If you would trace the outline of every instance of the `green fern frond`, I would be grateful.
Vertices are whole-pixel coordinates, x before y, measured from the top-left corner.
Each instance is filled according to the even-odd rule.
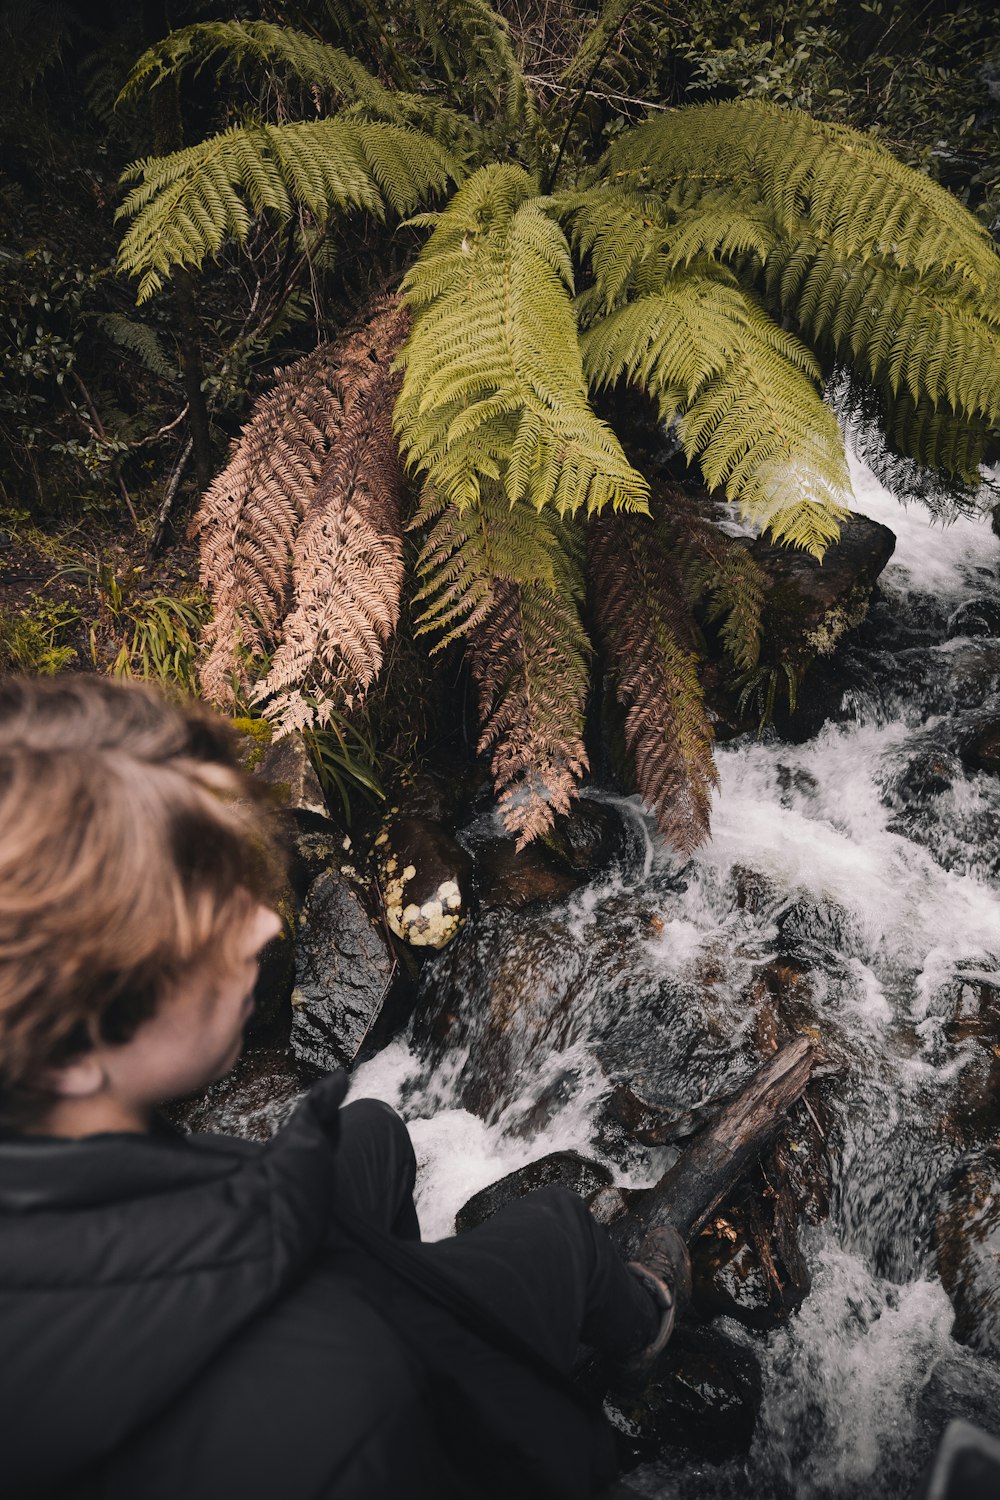
[[[416,570],[422,584],[414,598],[420,609],[415,633],[437,635],[432,651],[438,653],[455,640],[469,635],[494,607],[497,587],[502,584],[537,585],[556,591],[556,559],[561,528],[552,510],[539,511],[522,503],[513,506],[494,488],[485,485],[477,501],[460,513],[443,496],[428,487],[411,526],[425,532]]]
[[[244,244],[253,222],[266,212],[279,222],[287,222],[301,205],[321,222],[335,213],[360,207],[382,219],[387,204],[402,217],[463,174],[460,164],[435,142],[406,127],[331,119],[278,125],[237,126],[195,145],[162,157],[147,158],[132,165],[123,176],[138,181],[119,210],[118,217],[132,220],[119,248],[118,269],[139,278],[139,303],[157,291],[176,266],[200,266],[206,257],[217,255],[229,238]]]
[[[412,10],[424,37],[431,45],[436,65],[468,105],[469,113],[479,120],[490,120],[488,131],[506,151],[512,145],[532,144],[538,127],[537,110],[512,44],[508,23],[487,0],[448,0],[442,5],[417,4]]]
[[[550,503],[561,513],[607,506],[644,509],[648,486],[627,461],[615,434],[593,414],[588,402],[571,299],[572,269],[567,241],[536,195],[531,179],[520,168],[495,165],[478,171],[454,197],[403,287],[414,314],[414,328],[403,358],[405,376],[395,418],[408,464],[460,510],[478,500],[483,480],[500,481],[509,504],[528,498],[538,509]]]
[[[792,241],[813,231],[844,258],[875,252],[891,258],[897,266],[925,275],[953,268],[987,302],[995,300],[1000,284],[998,257],[985,228],[950,194],[929,178],[902,164],[876,140],[849,127],[821,122],[803,113],[757,100],[690,107],[661,116],[620,137],[605,156],[599,175],[612,182],[665,189],[687,182],[699,193],[722,191],[767,209],[777,230]]]
[[[647,391],[658,402],[662,421],[678,419],[678,431],[687,458],[697,457],[708,486],[722,489],[747,518],[772,532],[773,536],[821,556],[825,546],[839,534],[839,523],[849,511],[852,495],[842,437],[836,419],[816,388],[821,375],[812,353],[797,339],[781,329],[741,290],[701,274],[667,280],[660,292],[639,298],[593,324],[583,338],[584,367],[590,382],[600,389],[624,376]]]
[[[789,252],[778,252],[768,266],[767,281],[773,295],[815,342],[827,341],[839,358],[864,368],[874,381],[887,384],[895,394],[906,388],[915,403],[928,396],[933,404],[948,404],[953,412],[1000,422],[1000,307],[981,306],[961,285],[944,286],[871,259],[848,259],[827,247],[810,240]]]
[[[227,20],[197,23],[174,31],[146,51],[136,62],[119,96],[123,102],[142,88],[150,89],[190,67],[197,74],[215,59],[217,72],[237,70],[251,63],[272,73],[284,73],[308,88],[328,92],[339,104],[362,103],[392,112],[393,96],[355,59],[345,52],[292,27],[260,21]]]
[[[134,354],[149,371],[163,379],[175,383],[180,382],[181,376],[177,364],[165,352],[155,331],[147,325],[139,323],[119,313],[101,314],[96,320],[98,324],[114,343]]]
[[[666,227],[659,204],[651,195],[596,186],[585,192],[562,193],[551,197],[552,210],[566,228],[576,256],[582,261],[589,261],[594,293],[585,292],[584,322],[589,321],[589,311],[608,310],[617,304],[642,264],[655,255],[663,243]]]

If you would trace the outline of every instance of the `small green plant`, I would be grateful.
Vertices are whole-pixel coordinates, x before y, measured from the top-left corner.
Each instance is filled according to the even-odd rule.
[[[68,604],[57,604],[36,595],[26,607],[13,610],[0,610],[0,673],[12,672],[41,676],[54,676],[77,658],[76,650],[64,638],[68,630],[79,621],[79,614]]]
[[[751,710],[758,714],[758,735],[773,720],[780,686],[786,690],[789,714],[795,712],[799,687],[801,683],[802,674],[787,661],[774,665],[756,666],[736,682],[739,690],[738,708],[741,716]]]
[[[199,647],[198,636],[209,614],[207,601],[198,590],[185,595],[143,594],[139,577],[122,577],[106,564],[95,568],[78,564],[61,569],[57,577],[69,575],[81,579],[96,602],[96,615],[89,627],[90,657],[95,669],[104,666],[111,675],[155,681],[165,687],[193,695],[197,690],[195,670]]]
[[[195,667],[198,650],[198,634],[205,620],[207,611],[201,598],[158,595],[138,600],[123,612],[126,633],[110,670],[112,675],[156,680],[164,684],[176,684],[186,693],[196,692]]]
[[[345,819],[349,826],[352,820],[351,796],[358,791],[370,802],[384,801],[386,795],[377,774],[375,746],[363,728],[336,713],[328,719],[323,728],[302,731],[305,742],[325,795],[330,799],[334,790],[339,796]]]

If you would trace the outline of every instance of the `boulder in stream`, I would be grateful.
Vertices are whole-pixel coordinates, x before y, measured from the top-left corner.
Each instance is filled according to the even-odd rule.
[[[961,746],[960,753],[963,763],[972,770],[982,771],[995,775],[1000,774],[1000,721],[992,720],[980,726]]]
[[[939,1273],[955,1310],[954,1337],[994,1359],[1000,1358],[1000,1151],[995,1148],[983,1153],[964,1167],[951,1184],[934,1229]]]
[[[494,1120],[516,1094],[516,1083],[530,1061],[545,1053],[562,1052],[586,1027],[589,1019],[577,1004],[574,982],[586,962],[578,944],[574,944],[566,921],[557,914],[535,909],[518,914],[518,926],[513,929],[508,911],[481,912],[422,973],[422,1001],[415,1020],[414,1043],[431,1071],[446,1057],[467,1053],[460,1077],[460,1103],[485,1120]]]
[[[409,1014],[411,996],[409,978],[398,962],[377,918],[367,910],[358,892],[337,871],[327,870],[313,883],[299,919],[290,1047],[299,1063],[317,1073],[351,1065],[373,1055],[404,1024]]]
[[[252,1048],[245,1051],[231,1071],[194,1097],[177,1102],[168,1107],[168,1116],[186,1131],[215,1133],[262,1141],[269,1139],[287,1118],[307,1084],[288,1048]]]
[[[842,523],[839,540],[827,548],[822,562],[803,550],[777,545],[760,537],[751,545],[751,554],[768,576],[769,586],[765,611],[765,633],[777,646],[781,659],[801,669],[817,657],[832,656],[845,633],[859,625],[866,615],[874,583],[891,558],[896,538],[888,528],[856,512]]]
[[[440,824],[420,816],[396,816],[379,832],[374,843],[374,855],[388,926],[398,938],[414,947],[442,948],[453,938],[467,915],[471,889],[472,860]]]
[[[552,1153],[520,1168],[482,1189],[466,1202],[456,1216],[456,1232],[462,1233],[483,1223],[504,1207],[540,1187],[558,1184],[575,1192],[588,1201],[601,1191],[612,1186],[612,1175],[605,1166],[586,1158],[574,1151],[567,1150]]]
[[[634,1462],[650,1461],[666,1448],[681,1449],[715,1463],[749,1451],[760,1406],[762,1386],[760,1367],[752,1351],[712,1329],[685,1324],[678,1327],[657,1365],[653,1379],[640,1395],[625,1397],[613,1393],[605,1408],[619,1435],[621,1445]]]
[[[582,884],[583,875],[566,867],[546,845],[536,841],[519,850],[513,836],[493,840],[476,849],[476,881],[480,908],[484,911],[513,910],[536,903],[562,900]]]

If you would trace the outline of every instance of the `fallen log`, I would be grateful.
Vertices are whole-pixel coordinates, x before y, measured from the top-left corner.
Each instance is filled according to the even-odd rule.
[[[645,1226],[671,1222],[688,1241],[694,1238],[775,1135],[785,1113],[803,1093],[819,1057],[810,1038],[801,1035],[779,1049],[722,1110],[715,1120],[692,1139],[682,1155],[653,1188],[629,1196],[629,1216],[633,1226],[627,1237],[637,1243]]]

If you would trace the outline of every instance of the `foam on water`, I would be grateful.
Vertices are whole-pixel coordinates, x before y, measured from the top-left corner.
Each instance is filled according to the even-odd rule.
[[[774,1336],[769,1380],[756,1441],[757,1458],[762,1472],[783,1483],[800,1500],[870,1492],[870,1482],[882,1474],[890,1484],[904,1455],[917,1444],[919,1431],[918,1395],[931,1378],[937,1363],[948,1356],[953,1312],[939,1281],[919,1279],[901,1287],[873,1277],[861,1260],[830,1243],[822,1244],[813,1256],[814,1284],[792,1327]]]
[[[966,595],[979,568],[996,569],[997,541],[981,517],[960,516],[946,523],[934,520],[920,503],[902,504],[882,485],[862,459],[848,448],[848,464],[855,497],[855,510],[890,528],[896,537],[896,550],[879,584],[899,594],[917,592],[937,597],[950,596],[957,601]]]

